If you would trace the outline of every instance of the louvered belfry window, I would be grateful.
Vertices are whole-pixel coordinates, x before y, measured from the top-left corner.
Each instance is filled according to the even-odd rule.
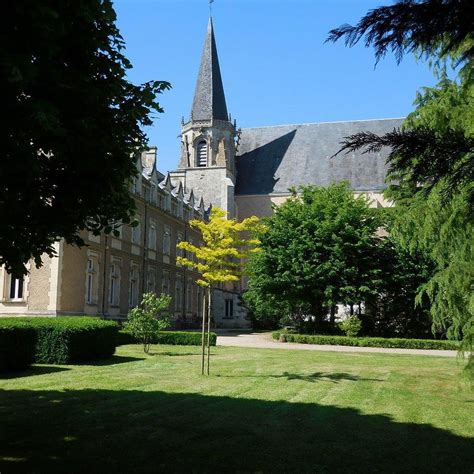
[[[207,144],[205,140],[202,140],[198,142],[197,147],[197,166],[199,167],[203,167],[207,166]]]

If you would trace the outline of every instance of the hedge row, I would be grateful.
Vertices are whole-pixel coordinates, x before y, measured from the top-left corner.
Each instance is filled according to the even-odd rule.
[[[1,364],[11,368],[22,368],[28,365],[19,361],[28,359],[30,362],[56,364],[67,364],[108,357],[114,354],[117,340],[118,325],[114,322],[90,317],[60,317],[56,318],[40,317],[18,317],[14,318],[0,318],[0,329],[4,338],[10,342],[0,344],[0,352],[4,361],[11,361],[16,358],[19,363],[5,362]],[[34,353],[33,360],[25,354]]]
[[[7,325],[5,326],[0,326],[0,373],[7,371],[24,369],[31,365],[34,361],[36,338],[37,338],[36,331],[31,327],[25,326],[19,326]]]
[[[201,345],[201,332],[170,331],[159,331],[152,342],[155,344],[184,345]],[[140,343],[132,335],[125,330],[120,330],[118,337],[118,345],[133,344]],[[216,346],[217,334],[212,332],[210,334],[210,343],[212,346]]]
[[[459,350],[459,342],[455,341],[441,340],[408,339],[398,338],[364,337],[330,336],[332,335],[315,335],[293,334],[282,331],[277,331],[272,333],[273,338],[282,342],[291,342],[308,344],[353,346],[364,347],[398,348],[411,349],[428,349],[455,350]]]

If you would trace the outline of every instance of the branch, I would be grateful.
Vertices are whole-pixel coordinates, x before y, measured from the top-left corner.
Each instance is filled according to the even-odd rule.
[[[474,181],[474,139],[465,136],[462,132],[450,129],[436,132],[428,128],[419,127],[411,130],[401,131],[396,129],[384,135],[379,136],[371,132],[360,132],[344,138],[341,148],[332,158],[343,152],[347,154],[362,149],[362,153],[377,153],[384,147],[390,147],[391,151],[386,161],[390,166],[388,176],[393,177],[397,175],[406,178],[424,186],[427,191],[444,179],[446,181],[448,192],[452,193],[462,185]]]
[[[393,52],[399,64],[404,54],[418,50],[428,56],[438,52],[441,56],[457,53],[463,46],[466,40],[474,39],[472,22],[474,17],[474,2],[470,0],[402,0],[391,6],[384,6],[371,10],[360,20],[356,26],[345,24],[330,31],[326,42],[335,42],[344,37],[346,46],[353,47],[363,38],[366,47],[373,46],[375,50],[376,65],[385,55],[389,49]],[[461,56],[460,61],[474,56],[474,43],[466,47]]]

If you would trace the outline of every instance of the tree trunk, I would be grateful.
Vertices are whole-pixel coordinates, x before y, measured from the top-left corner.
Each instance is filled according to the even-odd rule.
[[[213,288],[209,287],[208,292],[208,319],[207,350],[207,375],[209,375],[210,369],[210,329],[211,325],[212,309],[212,289]]]
[[[207,312],[206,303],[206,292],[203,292],[202,317],[202,348],[201,369],[201,374],[204,375],[205,359],[205,345],[206,317],[206,310]]]
[[[330,309],[330,323],[333,328],[334,328],[335,324],[336,306],[334,305],[332,305]]]

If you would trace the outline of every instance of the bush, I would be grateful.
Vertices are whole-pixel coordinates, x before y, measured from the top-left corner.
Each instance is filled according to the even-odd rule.
[[[202,334],[199,332],[192,332],[170,331],[160,331],[157,335],[156,339],[156,343],[160,344],[181,345],[201,345],[202,339]],[[212,332],[210,334],[210,346],[216,346],[217,334]]]
[[[356,316],[350,316],[339,324],[340,329],[344,332],[346,336],[350,337],[354,337],[358,335],[361,329],[362,325],[362,321]]]
[[[118,326],[115,322],[102,320],[90,317],[37,317],[25,318],[10,318],[0,319],[0,327],[5,327],[11,325],[19,327],[26,327],[35,331],[36,337],[34,352],[34,359],[35,363],[67,364],[108,357],[114,354],[117,341]]]
[[[320,335],[289,334],[283,331],[277,331],[272,334],[273,338],[282,342],[290,342],[310,344],[355,346],[362,347],[400,348],[411,349],[428,349],[451,350],[459,350],[459,341],[439,340],[411,339],[391,338],[363,337],[332,336]]]
[[[158,331],[154,336],[152,340],[153,344],[185,345],[192,345],[201,346],[201,332],[169,331]],[[140,343],[134,336],[125,330],[119,330],[118,345],[135,344]],[[216,346],[217,334],[212,332],[210,333],[210,346]]]
[[[25,325],[21,325],[17,322],[2,321],[0,324],[0,373],[8,371],[27,369],[34,361],[36,342],[37,337],[34,329]]]
[[[142,343],[145,353],[149,352],[150,345],[153,341],[154,336],[161,330],[169,327],[171,320],[171,316],[168,311],[169,306],[171,302],[171,296],[163,294],[159,297],[150,292],[144,294],[140,306],[129,311],[128,316],[128,320],[125,326],[126,331],[130,333],[134,338]]]

